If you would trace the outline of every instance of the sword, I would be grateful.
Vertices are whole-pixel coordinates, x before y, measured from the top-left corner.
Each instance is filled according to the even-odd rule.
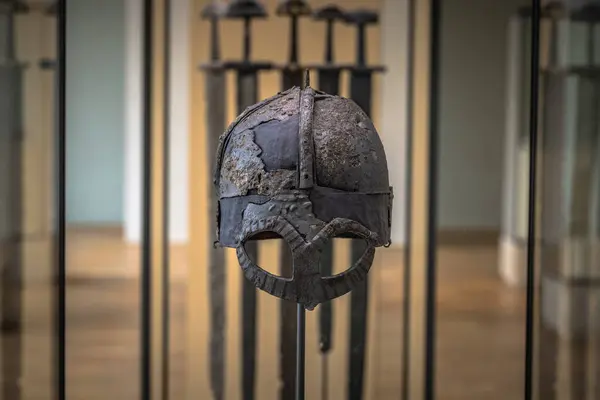
[[[22,233],[22,183],[22,108],[22,90],[24,65],[15,58],[15,37],[14,14],[29,11],[26,6],[15,1],[0,1],[0,216],[0,332],[4,337],[0,343],[1,350],[0,371],[4,381],[0,389],[0,397],[13,399],[18,399],[22,396],[19,381],[22,371],[21,352],[22,306],[21,302],[22,284],[22,252],[21,247]]]
[[[333,50],[334,44],[334,22],[338,20],[341,21],[345,19],[345,15],[341,9],[334,5],[330,5],[315,11],[313,15],[314,20],[326,22],[326,38],[324,63],[319,65],[311,65],[312,68],[317,70],[319,82],[319,89],[329,94],[339,95],[339,86],[340,74],[344,67],[338,64],[334,64],[334,54]]]
[[[225,130],[226,107],[225,100],[226,87],[225,70],[220,60],[219,20],[224,14],[224,4],[220,2],[212,2],[201,11],[201,18],[210,21],[211,32],[210,39],[210,62],[200,66],[205,73],[207,108],[206,114],[207,122],[207,159],[211,167],[215,162],[215,152],[220,136]],[[210,287],[210,321],[211,325],[210,338],[210,385],[214,400],[224,400],[225,351],[226,297],[226,278],[224,249],[215,246],[209,253],[209,262],[208,266]],[[217,215],[218,201],[218,195],[213,185],[209,184],[210,201],[209,206],[209,216]],[[210,218],[209,228],[211,232],[216,233],[217,229],[217,218]]]
[[[337,20],[344,20],[344,13],[336,6],[330,5],[314,11],[313,20],[326,21],[326,38],[324,64],[312,65],[309,67],[317,70],[319,85],[319,89],[329,94],[335,95],[339,95],[339,89],[340,73],[344,67],[338,64],[334,64],[334,54],[333,50],[334,42],[334,22]],[[333,305],[331,301],[320,304],[319,311],[319,340],[320,350],[322,357],[322,376],[321,399],[328,399],[328,354],[332,347],[332,311]],[[333,275],[333,242],[328,242],[324,247],[321,255],[320,272],[323,276],[329,276]]]
[[[302,87],[304,76],[304,69],[298,63],[298,18],[302,16],[306,16],[311,14],[311,8],[305,0],[280,0],[276,12],[277,16],[286,16],[290,18],[290,34],[289,39],[290,47],[290,51],[288,63],[282,67],[282,90],[286,90],[295,86]]]
[[[224,16],[229,19],[242,19],[244,23],[243,61],[231,61],[225,63],[226,68],[236,70],[237,80],[237,111],[239,116],[247,107],[258,103],[258,71],[272,69],[271,63],[251,61],[251,20],[255,18],[265,18],[267,13],[263,5],[258,0],[235,0],[228,5]],[[256,321],[257,298],[255,286],[242,276],[242,333],[242,391],[244,400],[253,400],[255,395],[255,371],[257,326]],[[256,241],[248,241],[245,246],[248,256],[258,263],[258,249]]]
[[[280,399],[284,400],[293,399],[296,393],[296,332],[297,328],[296,311],[296,304],[282,300],[281,307],[280,378],[281,382]],[[289,38],[290,50],[288,63],[280,67],[282,74],[282,92],[295,86],[302,87],[305,72],[303,67],[298,64],[298,17],[310,15],[311,11],[310,7],[305,0],[280,0],[276,11],[276,15],[290,17],[290,34]],[[282,242],[280,259],[281,277],[292,277],[292,269],[293,261],[289,250],[286,244]]]
[[[359,400],[363,398],[365,354],[366,344],[368,298],[368,278],[351,292],[350,321],[349,366],[348,395],[350,400]],[[384,66],[366,66],[366,45],[365,30],[367,25],[378,23],[378,13],[366,10],[358,10],[346,13],[345,22],[356,25],[357,29],[357,40],[356,65],[351,68],[351,79],[350,96],[363,110],[367,115],[371,116],[372,77],[374,73],[385,71]],[[351,258],[353,263],[360,258],[366,249],[366,244],[360,240],[353,240],[351,246]]]

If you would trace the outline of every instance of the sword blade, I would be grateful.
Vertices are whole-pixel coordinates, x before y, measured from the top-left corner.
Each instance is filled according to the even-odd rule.
[[[319,69],[318,73],[319,85],[319,89],[324,92],[328,94],[334,95],[338,95],[339,93],[340,69]]]
[[[332,349],[332,329],[333,307],[332,300],[321,304],[319,308],[319,336],[320,350],[324,358],[327,357],[327,353]],[[329,94],[335,95],[339,95],[339,89],[340,69],[318,69],[319,89]],[[333,244],[331,240],[324,247],[321,255],[320,272],[322,276],[333,276]],[[326,358],[323,361],[323,395],[325,399],[328,393],[325,389],[327,382],[327,368]]]
[[[257,325],[256,321],[257,297],[256,288],[252,283],[242,276],[242,377],[242,382],[243,398],[246,400],[253,400],[255,395],[255,369]],[[237,99],[238,115],[242,113],[246,108],[258,102],[258,86],[257,73],[254,71],[249,71],[239,70],[237,78],[238,91],[237,92]],[[256,241],[248,241],[245,245],[246,251],[251,260],[258,263],[258,247]]]
[[[368,300],[368,279],[364,279],[366,280],[351,291],[350,320],[349,363],[349,386],[348,395],[350,400],[359,400],[363,398],[365,354],[366,346],[367,320]],[[363,110],[369,117],[371,113],[371,99],[372,73],[365,71],[353,71],[351,75],[351,97]],[[352,240],[351,249],[351,257],[352,263],[356,262],[366,250],[366,243],[362,240]]]
[[[295,86],[298,87],[302,87],[304,76],[304,72],[302,69],[294,67],[293,68],[287,67],[283,69],[282,82],[282,91],[287,90]]]
[[[0,398],[21,398],[21,391],[19,383],[22,364],[21,359],[22,341],[20,333],[22,324],[22,304],[21,295],[23,288],[21,241],[23,237],[22,214],[22,149],[23,145],[22,126],[22,93],[23,77],[22,66],[16,63],[13,58],[8,58],[8,62],[0,62],[0,280],[0,334],[6,337],[15,337],[10,341],[3,340],[0,344],[0,369],[3,373],[4,383],[0,389]]]
[[[222,248],[211,248],[209,256],[210,304],[211,308],[210,321],[211,325],[210,340],[210,382],[214,400],[224,400],[225,349],[226,289],[225,254]],[[225,75],[224,70],[206,70],[207,128],[207,158],[211,167],[215,164],[216,150],[220,135],[225,132]],[[209,228],[212,236],[217,230],[217,222],[216,218],[218,206],[218,195],[214,186],[210,184],[210,190],[211,200],[209,204]]]
[[[285,400],[294,398],[296,385],[296,330],[297,326],[296,315],[296,304],[285,300],[281,302],[280,351],[280,380],[281,384],[280,393],[280,399]],[[283,70],[282,83],[282,92],[296,86],[301,87],[303,79],[302,69],[286,68]],[[292,271],[293,261],[290,250],[284,241],[281,248],[280,265],[281,276],[292,278]]]

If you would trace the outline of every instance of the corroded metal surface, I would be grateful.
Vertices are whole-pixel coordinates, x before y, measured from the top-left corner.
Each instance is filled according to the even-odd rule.
[[[372,263],[376,247],[388,244],[390,237],[392,192],[389,183],[386,159],[382,143],[370,119],[353,101],[314,90],[309,87],[303,90],[292,88],[245,110],[220,138],[214,182],[220,197],[218,241],[221,245],[236,248],[238,259],[247,279],[260,289],[280,298],[299,303],[309,310],[321,303],[345,294],[365,280]],[[269,273],[254,263],[244,247],[251,241],[281,236],[292,251],[292,278],[286,278]],[[362,239],[365,244],[363,253],[346,272],[333,276],[321,273],[319,266],[322,251],[336,236]]]

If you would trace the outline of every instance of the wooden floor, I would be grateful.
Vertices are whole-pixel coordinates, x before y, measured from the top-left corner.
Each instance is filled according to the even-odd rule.
[[[437,367],[436,385],[439,399],[520,399],[523,385],[524,331],[524,291],[506,288],[501,282],[496,271],[496,251],[494,247],[457,247],[440,248],[439,263],[437,326]],[[67,362],[68,399],[87,400],[101,399],[128,400],[137,398],[139,377],[139,253],[137,248],[125,245],[115,232],[78,230],[68,235]],[[376,387],[372,399],[399,399],[402,331],[402,280],[401,251],[387,250],[380,264],[370,274],[379,281],[378,317],[376,371]],[[23,399],[51,399],[48,390],[51,380],[50,292],[48,283],[41,280],[30,280],[25,297],[25,325],[22,344],[27,373],[20,379]],[[176,245],[172,250],[170,391],[172,399],[199,398],[186,396],[185,379],[193,379],[194,371],[186,371],[186,270],[186,248]],[[3,338],[4,360],[9,356],[8,349],[15,336],[5,334]],[[10,363],[5,360],[5,381],[10,378],[7,367]],[[5,393],[4,400],[13,399]]]

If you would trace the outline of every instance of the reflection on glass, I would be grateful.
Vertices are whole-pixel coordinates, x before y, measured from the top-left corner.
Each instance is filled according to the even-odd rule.
[[[438,133],[439,137],[439,153],[437,273],[436,384],[436,399],[505,399],[522,397],[524,356],[525,262],[526,252],[528,132],[529,40],[528,1],[477,2],[464,0],[441,3],[441,28],[440,57]]]
[[[52,218],[53,210],[55,130],[53,113],[54,102],[52,80],[39,64],[40,59],[51,55],[53,50],[54,20],[47,17],[47,3],[29,6],[13,1],[0,1],[0,267],[1,271],[0,350],[1,365],[0,374],[2,385],[0,399],[51,399],[53,389],[53,314],[52,278],[54,267],[54,231]]]
[[[542,59],[541,133],[542,147],[541,155],[542,161],[539,204],[541,208],[540,257],[540,299],[539,342],[537,391],[539,399],[590,399],[600,397],[600,386],[597,381],[600,363],[599,328],[600,260],[598,256],[598,217],[600,209],[599,185],[600,181],[599,115],[600,107],[599,40],[600,14],[597,6],[585,6],[575,1],[567,3],[547,18],[548,33],[543,44],[548,50],[547,60]]]
[[[22,318],[21,301],[22,261],[20,244],[22,231],[21,211],[22,199],[21,145],[22,141],[22,122],[21,104],[23,85],[22,73],[25,66],[18,61],[15,50],[15,15],[18,11],[16,5],[0,3],[0,326],[1,388],[2,398],[18,398],[20,394],[18,383],[21,372],[21,332]]]

